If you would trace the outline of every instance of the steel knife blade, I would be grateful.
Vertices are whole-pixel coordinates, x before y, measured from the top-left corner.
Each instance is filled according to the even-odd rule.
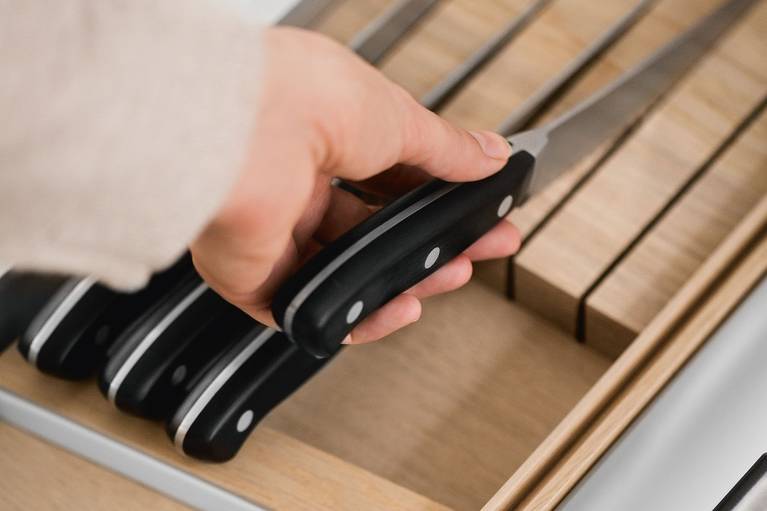
[[[500,125],[497,129],[498,133],[507,136],[528,128],[545,110],[547,106],[566,93],[569,88],[576,82],[576,78],[583,73],[618,40],[643,17],[657,0],[641,0],[571,61],[555,76],[548,81],[513,111]]]
[[[274,297],[272,308],[275,319],[289,337],[317,357],[330,356],[353,327],[384,304],[425,278],[464,250],[503,219],[513,207],[518,206],[639,116],[691,68],[716,40],[753,4],[755,0],[730,0],[613,82],[558,118],[539,128],[509,136],[512,154],[502,171],[482,180],[468,183],[452,183],[436,180],[423,185],[383,208],[324,248],[283,284]]]

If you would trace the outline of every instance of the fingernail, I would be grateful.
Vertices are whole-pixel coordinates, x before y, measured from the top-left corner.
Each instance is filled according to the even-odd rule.
[[[505,160],[509,158],[511,154],[511,147],[505,139],[499,135],[493,133],[481,131],[468,131],[477,141],[486,155],[494,159]]]
[[[342,340],[341,344],[343,344],[347,345],[352,344],[352,338],[351,334],[349,334]]]

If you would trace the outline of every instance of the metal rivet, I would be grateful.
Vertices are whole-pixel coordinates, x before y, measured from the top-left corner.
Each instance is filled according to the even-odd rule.
[[[440,254],[440,247],[434,247],[428,254],[426,258],[423,266],[427,269],[431,268],[437,260]]]
[[[347,324],[350,324],[356,321],[359,317],[361,313],[364,306],[363,302],[361,300],[354,303],[350,308],[347,313],[346,320]]]
[[[187,373],[187,369],[185,365],[181,365],[176,368],[172,374],[171,378],[171,382],[173,385],[177,385],[183,381]]]
[[[254,416],[253,410],[246,410],[239,418],[237,422],[236,428],[238,432],[242,432],[246,430],[252,423]]]
[[[513,198],[511,195],[507,195],[502,201],[499,206],[497,212],[498,217],[504,217],[508,214],[511,209],[513,202]]]

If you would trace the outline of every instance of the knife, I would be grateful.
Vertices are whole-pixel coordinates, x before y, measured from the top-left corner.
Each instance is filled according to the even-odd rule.
[[[253,320],[212,291],[196,274],[189,278],[156,307],[140,317],[118,341],[117,346],[100,373],[99,386],[103,394],[119,409],[139,416],[156,419],[166,418],[184,394],[181,385],[236,337],[237,331],[252,324]]]
[[[588,99],[556,119],[536,129],[509,136],[512,153],[506,165],[496,174],[476,182],[454,183],[435,180],[416,189],[381,209],[319,252],[281,286],[272,303],[273,315],[285,333],[307,351],[318,357],[329,357],[355,325],[393,298],[424,279],[460,253],[505,218],[512,208],[520,205],[626,125],[630,123],[662,96],[752,4],[755,0],[730,0],[704,19]]]
[[[565,94],[575,82],[578,76],[582,74],[608,50],[619,38],[640,20],[657,0],[640,0],[635,6],[573,59],[567,66],[529,97],[505,119],[497,129],[498,133],[505,135],[509,135],[530,127],[549,105]]]
[[[189,456],[203,460],[221,462],[234,457],[258,422],[327,363],[327,359],[318,359],[304,352],[278,331],[256,324],[243,335],[239,341],[221,355],[215,362],[189,389],[189,393],[166,424],[167,433],[179,450]]]
[[[115,341],[133,320],[149,309],[181,279],[194,273],[191,257],[187,254],[171,267],[152,277],[146,287],[134,293],[119,293],[99,284],[91,277],[71,277],[36,316],[24,333],[18,344],[20,352],[33,365],[43,372],[67,379],[80,379],[89,377],[105,362],[107,353]]]
[[[423,104],[432,109],[447,101],[452,93],[474,74],[543,10],[551,0],[534,0],[525,11],[513,20],[504,28],[424,97]],[[322,364],[307,364],[307,355],[301,350],[295,350],[278,364],[283,367],[273,369],[275,375],[289,374],[300,385],[320,368]],[[636,20],[642,11],[641,7],[649,4],[649,0],[642,0],[634,10],[611,29],[611,41],[617,40],[630,26],[629,20]],[[229,407],[219,407],[215,398],[212,412],[210,408],[205,408],[203,422],[224,421],[223,414],[229,413]],[[571,64],[568,69],[571,75],[579,71],[592,60],[580,58],[576,64]],[[262,394],[267,390],[261,390],[270,380],[268,379],[263,383],[252,386],[252,392]],[[208,378],[213,378],[218,370],[224,371],[225,366],[216,365]],[[261,409],[264,415],[277,402],[269,406],[268,401],[263,403]],[[201,445],[208,449],[216,449],[202,441],[193,440],[194,445]],[[608,42],[603,42],[599,45],[592,45],[593,52],[608,45]],[[240,437],[244,440],[245,436],[231,430],[230,434]],[[234,347],[228,356],[233,357],[238,348]],[[302,370],[310,372],[303,377],[300,376]],[[207,458],[204,454],[198,453],[194,456]],[[290,386],[284,391],[290,393]],[[341,183],[340,186],[346,188],[345,183]],[[256,356],[263,357],[260,351]],[[544,97],[539,101],[544,101],[548,97]],[[217,440],[213,443],[225,441]],[[198,451],[203,447],[197,447]]]
[[[377,64],[394,46],[400,40],[402,36],[414,26],[436,6],[439,0],[401,0],[373,21],[354,37],[348,46],[361,57],[371,64]]]
[[[21,336],[36,315],[65,282],[66,276],[38,274],[16,271],[9,268],[1,268],[0,273],[0,352]]]
[[[188,275],[186,280],[151,310],[146,310],[119,339],[109,354],[109,361],[101,372],[99,384],[102,391],[116,406],[137,415],[160,419],[173,410],[182,397],[186,382],[192,380],[223,350],[238,339],[242,329],[250,328],[255,322],[237,309],[227,304],[204,285],[196,275]],[[280,20],[281,25],[307,26],[322,14],[336,0],[304,0]]]

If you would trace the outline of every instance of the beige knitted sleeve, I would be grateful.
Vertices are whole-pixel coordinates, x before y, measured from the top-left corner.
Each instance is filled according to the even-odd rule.
[[[244,164],[259,94],[259,26],[248,17],[244,2],[206,0],[0,0],[0,239],[0,262],[23,268],[95,275],[114,287],[129,289],[143,285],[150,273],[172,263],[218,209]]]

